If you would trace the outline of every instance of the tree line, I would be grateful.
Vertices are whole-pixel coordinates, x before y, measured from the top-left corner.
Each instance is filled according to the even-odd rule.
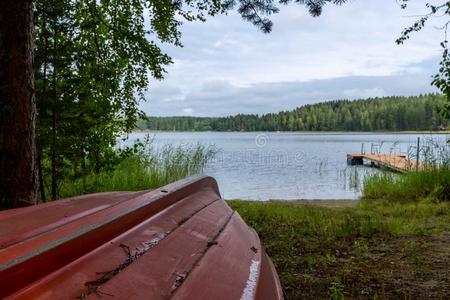
[[[405,97],[400,96],[377,98],[361,99],[352,101],[348,100],[339,100],[301,106],[293,110],[261,115],[253,114],[239,114],[234,116],[222,117],[150,117],[139,122],[139,128],[164,131],[397,131],[420,130],[435,130],[442,126],[447,126],[447,121],[438,111],[445,101],[445,96],[438,94],[427,94],[425,95]]]

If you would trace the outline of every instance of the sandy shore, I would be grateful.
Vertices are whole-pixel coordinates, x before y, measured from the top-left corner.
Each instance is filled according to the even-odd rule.
[[[279,200],[273,199],[275,200],[270,200],[267,202],[283,202],[301,205],[310,205],[323,206],[334,207],[351,206],[355,205],[358,201],[359,200],[345,199],[325,199],[327,200],[322,199],[304,200],[305,199],[291,200]]]

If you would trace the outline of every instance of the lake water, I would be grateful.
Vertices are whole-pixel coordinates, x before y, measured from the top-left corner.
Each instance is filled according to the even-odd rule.
[[[363,146],[365,152],[416,154],[415,148],[418,136],[423,141],[434,140],[442,143],[449,136],[424,134],[366,133],[273,133],[250,132],[162,132],[149,134],[154,138],[156,146],[171,144],[175,145],[200,143],[204,145],[212,145],[221,150],[205,169],[203,173],[215,177],[219,184],[222,196],[226,199],[248,199],[257,200],[280,199],[357,199],[361,194],[360,186],[365,176],[380,171],[372,168],[360,166],[347,166],[346,153],[360,153]],[[127,143],[145,137],[145,133],[132,133]]]

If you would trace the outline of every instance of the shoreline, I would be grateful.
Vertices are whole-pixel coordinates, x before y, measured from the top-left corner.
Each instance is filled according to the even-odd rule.
[[[130,133],[198,133],[206,133],[204,132],[213,133],[274,133],[289,133],[296,134],[294,133],[312,134],[316,134],[320,133],[327,134],[427,134],[446,135],[450,134],[450,131],[425,131],[427,130],[419,131],[198,131],[192,130],[168,131],[162,130],[140,129],[135,129]]]
[[[284,203],[298,205],[314,206],[337,207],[351,207],[355,205],[355,204],[359,202],[359,199],[296,199],[292,200],[274,199],[270,199],[272,200],[264,201],[266,203]]]
[[[289,200],[285,199],[272,199],[266,200],[260,201],[262,200],[240,199],[225,199],[225,201],[236,201],[247,202],[252,203],[250,202],[265,204],[281,203],[285,204],[298,205],[313,206],[336,207],[352,207],[361,200],[359,199],[293,199]]]

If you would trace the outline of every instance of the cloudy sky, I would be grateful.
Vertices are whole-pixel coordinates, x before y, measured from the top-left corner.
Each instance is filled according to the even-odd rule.
[[[423,0],[412,0],[409,10],[401,10],[396,0],[350,0],[348,4],[339,7],[328,5],[320,18],[311,18],[302,6],[294,4],[282,7],[280,13],[272,17],[274,24],[272,33],[264,34],[252,25],[242,20],[236,12],[231,12],[226,16],[211,18],[205,23],[184,23],[182,30],[184,47],[165,46],[164,50],[173,58],[174,64],[167,68],[168,73],[164,81],[152,83],[146,95],[147,101],[140,106],[149,116],[160,116],[190,115],[195,116],[223,116],[241,113],[265,113],[291,109],[305,104],[337,99],[351,99],[393,95],[412,95],[436,91],[430,86],[431,76],[436,72],[441,52],[439,43],[443,38],[443,31],[438,29],[439,19],[403,45],[397,46],[394,42],[404,27],[414,22],[419,14],[426,12]]]

